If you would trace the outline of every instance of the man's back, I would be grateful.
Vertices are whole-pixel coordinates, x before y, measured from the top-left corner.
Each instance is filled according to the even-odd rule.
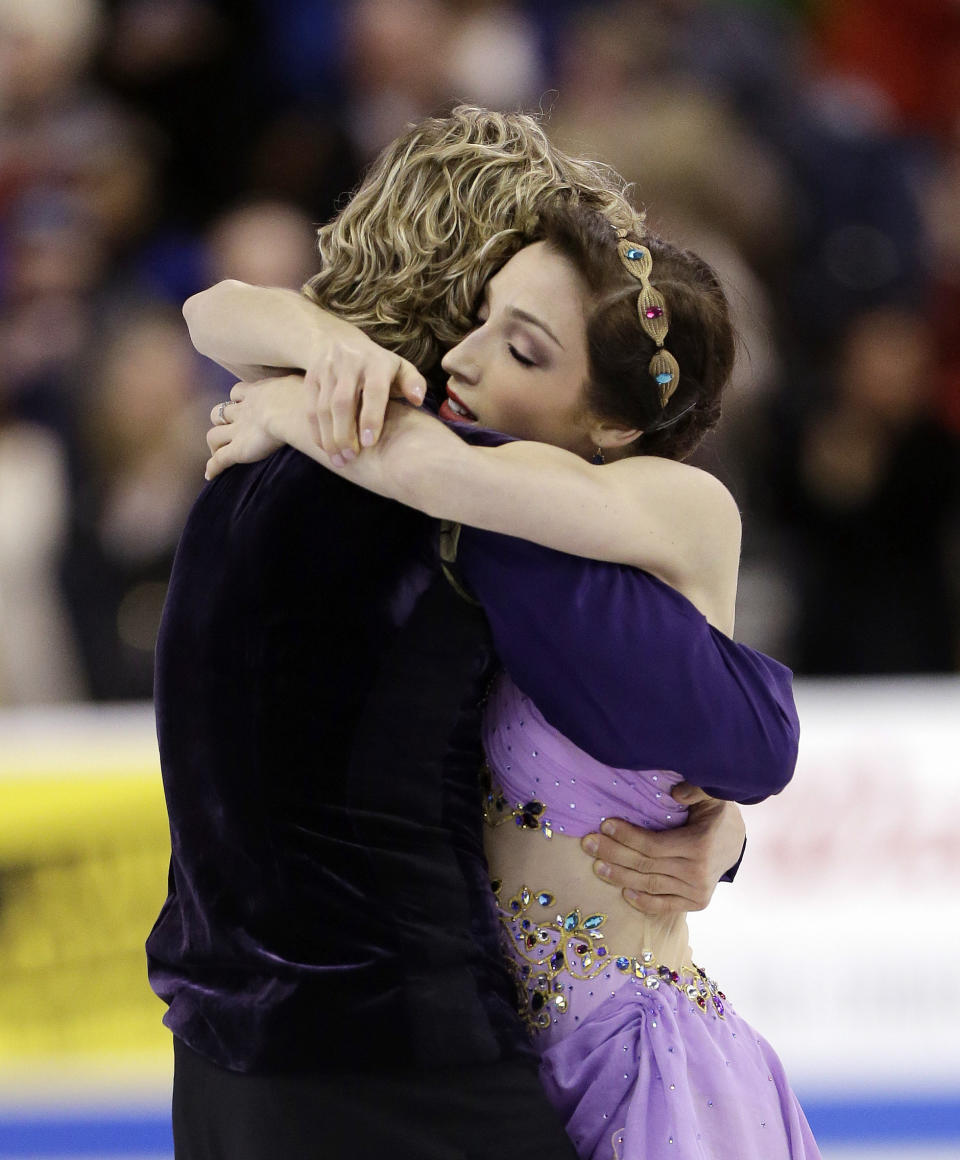
[[[148,941],[151,983],[170,1006],[165,1022],[180,1039],[213,1062],[237,1070],[319,1067],[330,1058],[378,1061],[477,1062],[523,1049],[500,956],[481,846],[476,780],[480,763],[478,706],[493,660],[483,616],[459,598],[438,572],[434,525],[422,515],[354,488],[295,452],[286,449],[263,463],[231,470],[202,492],[189,519],[175,563],[158,647],[156,691],[159,741],[172,834],[171,893]]]

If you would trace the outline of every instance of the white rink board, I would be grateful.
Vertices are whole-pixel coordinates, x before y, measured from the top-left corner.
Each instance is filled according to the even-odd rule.
[[[695,956],[717,980],[737,1008],[777,1049],[793,1082],[803,1094],[844,1095],[859,1091],[897,1095],[960,1092],[960,1009],[954,988],[960,963],[960,679],[941,679],[796,683],[802,730],[801,753],[794,782],[778,797],[745,810],[749,837],[746,857],[734,887],[720,884],[709,911],[690,917]]]

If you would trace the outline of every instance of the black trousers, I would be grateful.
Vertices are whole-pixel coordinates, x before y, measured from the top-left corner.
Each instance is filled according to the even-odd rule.
[[[576,1153],[542,1091],[532,1066],[514,1061],[459,1068],[329,1072],[257,1075],[237,1073],[218,1067],[175,1039],[173,1121],[175,1160],[427,1160],[576,1160]]]

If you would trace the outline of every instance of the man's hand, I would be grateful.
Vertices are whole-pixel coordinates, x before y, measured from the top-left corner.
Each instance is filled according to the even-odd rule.
[[[599,834],[586,835],[581,842],[582,848],[594,858],[593,871],[605,881],[620,887],[623,897],[636,909],[652,917],[705,909],[721,876],[737,863],[742,851],[746,832],[741,812],[735,804],[710,797],[697,787],[681,782],[673,791],[674,798],[689,809],[687,822],[679,828],[659,832],[640,828],[620,819],[606,819]]]

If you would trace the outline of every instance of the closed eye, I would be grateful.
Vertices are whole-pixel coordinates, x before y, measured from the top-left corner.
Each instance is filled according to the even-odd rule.
[[[508,344],[508,349],[511,355],[517,362],[526,367],[532,367],[536,365],[535,361],[520,354],[516,348],[512,344]]]

